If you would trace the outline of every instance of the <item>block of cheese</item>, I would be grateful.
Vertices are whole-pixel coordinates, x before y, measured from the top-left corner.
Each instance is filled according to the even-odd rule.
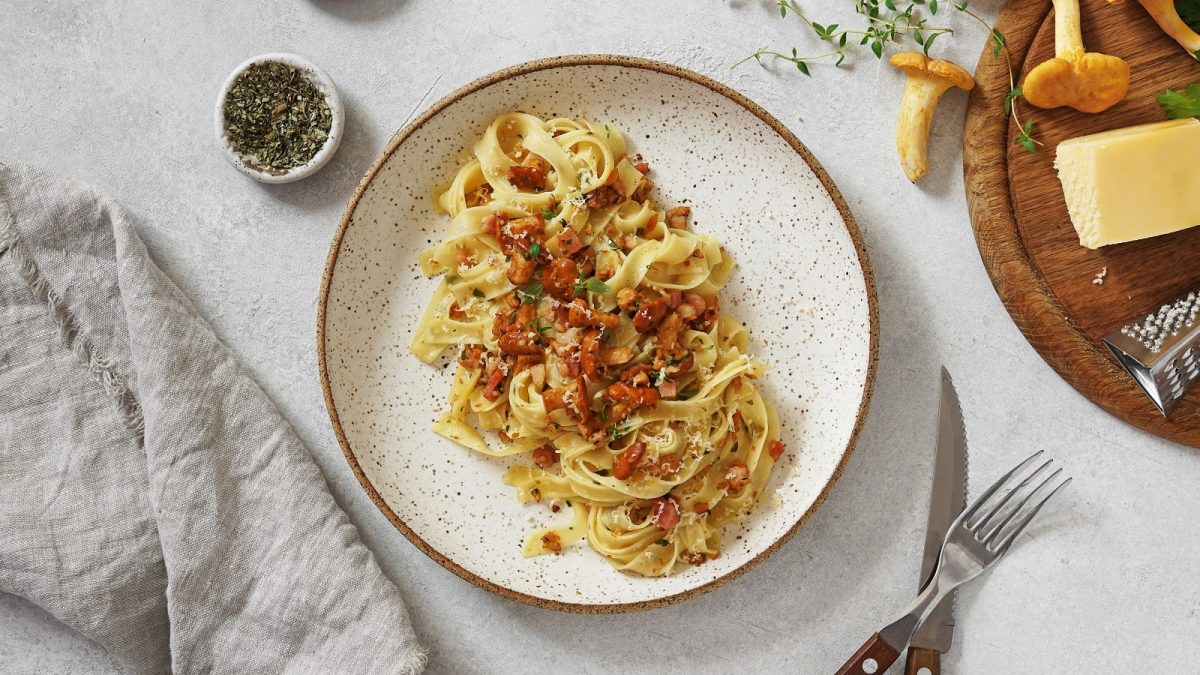
[[[1083,245],[1091,249],[1170,233],[1200,224],[1200,119],[1188,118],[1123,128],[1067,140],[1058,145],[1055,163],[1064,192],[1071,220]]]

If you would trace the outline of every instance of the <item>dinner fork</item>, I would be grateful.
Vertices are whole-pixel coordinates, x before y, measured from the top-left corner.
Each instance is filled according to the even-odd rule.
[[[838,671],[836,675],[881,673],[891,666],[910,642],[917,629],[944,597],[959,586],[979,575],[1000,559],[1048,501],[1072,480],[1069,476],[1058,481],[1063,469],[1057,468],[1047,473],[1054,460],[1048,459],[1015,485],[999,493],[1042,455],[1040,450],[1015,467],[992,485],[952,523],[944,541],[937,565],[928,583],[900,618],[870,637]],[[1036,487],[1029,487],[1040,478]]]

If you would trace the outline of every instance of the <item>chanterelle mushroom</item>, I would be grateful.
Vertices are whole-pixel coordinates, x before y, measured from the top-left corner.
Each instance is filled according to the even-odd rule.
[[[1200,36],[1179,16],[1174,0],[1138,0],[1161,29],[1194,57],[1200,61]],[[1112,4],[1117,4],[1122,0],[1108,0]]]
[[[1086,52],[1083,45],[1080,27],[1079,0],[1054,0],[1056,56],[1038,65],[1026,77],[1022,87],[1023,96],[1031,104],[1044,109],[1068,106],[1085,113],[1101,112],[1116,104],[1126,95],[1130,79],[1129,65],[1116,56]]]
[[[896,135],[897,147],[902,168],[910,181],[917,182],[928,170],[927,142],[933,115],[940,99],[947,90],[954,87],[969,91],[975,86],[974,78],[964,69],[950,61],[930,59],[920,52],[911,51],[897,53],[891,57],[890,64],[905,71],[907,81],[898,121]]]

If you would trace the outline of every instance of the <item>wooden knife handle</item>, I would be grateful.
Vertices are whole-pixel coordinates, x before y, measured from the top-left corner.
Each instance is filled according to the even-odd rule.
[[[899,652],[894,649],[880,638],[879,634],[875,632],[841,668],[836,671],[836,675],[845,675],[876,674],[881,675],[899,658]]]
[[[905,667],[905,675],[940,675],[940,651],[914,647],[910,647],[908,651]],[[928,673],[920,673],[922,668],[927,669]]]

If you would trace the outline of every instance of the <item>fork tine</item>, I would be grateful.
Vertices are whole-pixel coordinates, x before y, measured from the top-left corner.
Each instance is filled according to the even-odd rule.
[[[1062,469],[1058,468],[1031,490],[1028,490],[1019,503],[1015,505],[1011,511],[1000,523],[985,534],[982,527],[977,530],[977,539],[989,547],[997,537],[1002,529],[1011,522],[1040,490],[1061,473]],[[1032,475],[1010,493],[1010,496],[1022,490],[1034,476]],[[1051,463],[1047,462],[1043,468]]]
[[[1022,470],[1035,459],[1041,455],[1043,451],[1039,450],[1015,467],[989,487],[960,517],[960,522],[964,524],[971,519],[986,501],[1004,484],[1015,474]]]
[[[999,503],[973,525],[968,525],[968,529],[978,534],[982,533],[985,527],[995,518],[1000,514],[1006,504],[1045,469],[1052,464],[1053,459],[1048,459],[1027,476],[1003,497]],[[984,537],[979,536],[980,540]]]
[[[1067,477],[1044,497],[1022,520],[1016,523],[1009,533],[1006,534],[1003,539],[997,542],[993,549],[997,555],[1002,555],[1008,548],[1019,534],[1026,528],[1041,509],[1048,501],[1064,487],[1071,482],[1072,478]]]

